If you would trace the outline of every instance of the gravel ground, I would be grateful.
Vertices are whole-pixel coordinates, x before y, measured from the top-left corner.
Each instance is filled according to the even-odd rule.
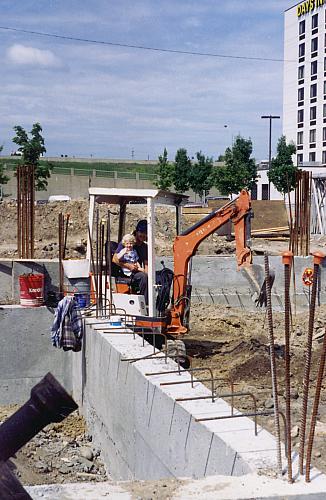
[[[12,468],[22,484],[26,485],[47,484],[87,481],[106,481],[108,478],[100,458],[100,450],[93,448],[91,437],[87,432],[85,420],[75,411],[62,422],[57,424],[51,424],[46,427],[30,441],[10,460]],[[0,406],[0,420],[3,421],[18,409],[18,405]]]

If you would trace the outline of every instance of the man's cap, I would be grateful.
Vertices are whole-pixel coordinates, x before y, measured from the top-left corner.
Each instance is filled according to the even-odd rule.
[[[137,223],[136,230],[138,232],[146,233],[147,235],[147,220],[143,219],[145,220],[141,220]]]

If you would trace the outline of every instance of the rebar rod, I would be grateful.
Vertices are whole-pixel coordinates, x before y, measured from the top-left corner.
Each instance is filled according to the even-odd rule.
[[[17,245],[18,257],[20,258],[22,257],[21,252],[21,169],[19,165],[17,168]]]
[[[292,467],[292,457],[291,434],[291,399],[290,376],[290,283],[291,267],[293,256],[293,252],[283,252],[282,257],[284,268],[284,292],[285,314],[285,384],[286,406],[287,437],[288,452],[287,454],[288,472],[288,482],[293,484]]]
[[[96,216],[96,272],[95,276],[96,284],[96,318],[98,318],[99,310],[99,279],[98,275],[99,271],[99,249],[98,245],[99,229],[99,210],[97,207]]]
[[[316,302],[317,288],[320,264],[325,256],[320,252],[316,252],[313,254],[314,258],[313,283],[312,284],[311,299],[309,309],[309,313],[308,332],[306,346],[305,362],[303,382],[303,398],[300,422],[300,436],[299,459],[299,471],[302,476],[304,472],[304,454],[306,430],[306,424],[308,403],[310,370],[311,366],[312,344]]]
[[[63,251],[63,260],[65,259],[66,255],[67,242],[68,230],[70,216],[69,212],[66,216],[65,232],[64,236]]]
[[[278,470],[279,474],[282,474],[282,467],[281,446],[280,433],[279,410],[278,400],[277,379],[276,361],[273,328],[272,302],[271,301],[271,286],[270,281],[269,262],[268,255],[265,253],[264,257],[265,269],[266,296],[267,302],[268,331],[269,333],[270,355],[271,368],[272,388],[273,397],[274,405],[274,420],[275,430],[277,449],[277,462]]]
[[[320,357],[320,361],[317,378],[316,384],[315,395],[311,419],[309,435],[307,447],[306,467],[305,472],[305,478],[306,482],[310,482],[310,474],[311,458],[313,446],[316,425],[319,406],[321,390],[323,379],[325,366],[326,350],[326,329],[325,331],[323,341],[322,351]]]

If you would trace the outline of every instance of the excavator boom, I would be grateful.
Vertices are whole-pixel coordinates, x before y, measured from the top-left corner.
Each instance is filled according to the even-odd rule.
[[[251,213],[251,208],[250,195],[246,190],[242,190],[238,198],[230,202],[220,209],[216,210],[187,230],[175,238],[173,249],[174,263],[173,302],[171,312],[171,318],[170,323],[167,328],[167,333],[175,335],[181,335],[187,332],[188,328],[184,323],[185,310],[187,309],[190,298],[187,288],[188,284],[188,273],[189,261],[195,254],[200,243],[229,221],[233,221],[235,234],[236,248],[236,257],[238,268],[252,263],[252,256],[251,251],[247,246],[247,220]]]

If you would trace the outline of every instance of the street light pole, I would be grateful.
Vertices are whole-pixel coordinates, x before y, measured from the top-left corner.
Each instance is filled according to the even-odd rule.
[[[280,116],[272,115],[264,115],[260,117],[263,119],[269,119],[269,162],[268,171],[270,171],[271,167],[271,149],[272,129],[272,120],[275,119],[280,119]],[[270,182],[269,180],[268,189],[268,198],[270,201]]]

